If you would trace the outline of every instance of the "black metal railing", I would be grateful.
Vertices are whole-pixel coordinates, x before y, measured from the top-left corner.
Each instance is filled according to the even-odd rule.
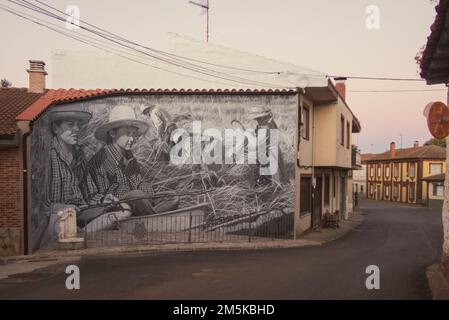
[[[140,244],[196,243],[205,242],[260,241],[260,240],[289,239],[293,237],[294,213],[286,213],[280,210],[256,213],[238,216],[207,216],[193,212],[174,215],[153,215],[124,218],[121,212],[106,213],[88,224],[84,229],[84,234],[86,247],[116,246]]]

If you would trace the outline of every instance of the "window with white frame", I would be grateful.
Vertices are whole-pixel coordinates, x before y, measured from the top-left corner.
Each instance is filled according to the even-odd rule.
[[[441,163],[431,163],[429,167],[429,174],[431,175],[435,175],[443,173],[443,164]]]
[[[370,167],[370,176],[373,177],[374,175],[374,167],[372,164]]]
[[[408,174],[410,178],[414,178],[415,176],[415,163],[409,163],[409,170]]]
[[[394,177],[397,178],[399,177],[399,163],[395,163],[394,166]]]
[[[380,179],[381,175],[381,167],[380,163],[377,167],[377,175]]]
[[[444,195],[444,184],[440,183],[436,184],[433,184],[433,195],[436,196],[443,197]]]
[[[388,179],[390,175],[390,168],[389,164],[388,164],[385,169],[385,174]]]
[[[415,187],[412,183],[409,187],[409,200],[414,200],[415,198]]]

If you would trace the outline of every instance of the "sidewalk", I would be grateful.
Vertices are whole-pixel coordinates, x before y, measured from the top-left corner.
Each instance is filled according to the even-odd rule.
[[[351,214],[348,220],[344,220],[339,222],[339,228],[335,229],[327,228],[321,228],[317,230],[311,231],[299,237],[304,240],[315,241],[323,244],[339,239],[358,226],[363,222],[363,215],[361,209]]]
[[[427,280],[432,293],[433,300],[449,300],[449,281],[445,277],[442,272],[440,264],[435,264],[428,267],[426,271]]]
[[[310,246],[320,246],[328,242],[333,241],[343,236],[361,223],[364,217],[359,213],[353,213],[348,221],[340,221],[340,228],[336,229],[320,229],[320,232],[312,231],[303,235],[297,239],[275,240],[263,240],[233,242],[182,243],[155,245],[134,245],[115,247],[90,248],[80,250],[39,252],[32,255],[27,255],[7,257],[0,257],[0,280],[6,278],[10,275],[29,272],[55,264],[63,262],[77,261],[84,256],[101,256],[146,253],[188,252],[199,251],[218,251],[241,250],[256,250],[290,248],[296,248]]]

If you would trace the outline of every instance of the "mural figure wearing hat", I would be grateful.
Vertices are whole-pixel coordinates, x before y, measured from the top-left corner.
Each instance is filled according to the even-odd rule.
[[[156,129],[158,141],[161,143],[161,148],[159,152],[156,157],[159,160],[164,161],[168,161],[170,160],[169,156],[171,147],[175,144],[170,138],[173,131],[177,129],[177,125],[173,122],[170,115],[164,110],[160,108],[155,105],[150,105],[148,106],[144,106],[143,109],[142,114],[148,117],[150,121],[150,125],[153,125]]]
[[[260,129],[264,129],[268,130],[273,129],[278,129],[278,127],[274,121],[273,116],[271,110],[267,106],[263,105],[259,105],[251,107],[248,117],[249,120],[253,120],[257,121],[256,132],[256,136]],[[254,171],[255,181],[255,186],[261,185],[265,185],[270,183],[274,177],[266,175],[260,175],[260,171],[259,168],[263,166],[269,166],[267,165],[258,163]],[[282,153],[278,145],[278,168],[276,176],[277,182],[283,183],[287,181]],[[268,151],[268,153],[271,148],[269,138],[269,131],[267,131],[266,147]]]
[[[82,148],[78,145],[80,128],[90,120],[91,114],[87,112],[74,109],[69,109],[51,111],[49,115],[50,123],[50,128],[53,135],[52,144],[50,154],[50,173],[48,201],[50,202],[50,210],[47,227],[41,239],[40,244],[45,245],[48,240],[55,240],[58,234],[57,213],[65,208],[72,207],[78,208],[90,204],[98,204],[101,200],[102,196],[98,194],[98,191],[87,169],[87,161]]]
[[[134,156],[131,149],[135,144],[140,136],[146,133],[148,129],[148,124],[143,121],[137,119],[133,108],[127,106],[119,105],[112,109],[109,116],[109,121],[98,128],[95,133],[95,138],[100,141],[104,142],[106,145],[95,154],[89,161],[89,170],[100,193],[106,196],[110,194],[114,196],[114,200],[129,200],[133,216],[152,214],[177,209],[180,198],[172,199],[158,199],[158,204],[151,200],[150,196],[153,192],[151,184],[143,180],[142,166]],[[146,199],[134,200],[130,199],[146,197]]]

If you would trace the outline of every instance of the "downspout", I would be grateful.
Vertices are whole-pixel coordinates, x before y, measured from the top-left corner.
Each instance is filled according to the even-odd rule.
[[[23,199],[23,218],[24,224],[23,222],[24,242],[24,254],[27,255],[32,253],[29,246],[30,242],[30,227],[28,219],[29,216],[28,211],[28,161],[27,152],[28,146],[27,141],[29,134],[30,136],[31,131],[23,133],[21,142],[22,144],[22,177]]]
[[[21,133],[20,144],[21,151],[22,187],[22,194],[23,226],[23,253],[26,255],[32,254],[31,237],[31,227],[29,209],[29,174],[28,167],[29,169],[28,154],[28,142],[31,132],[30,122],[25,121],[21,121],[16,123]]]

